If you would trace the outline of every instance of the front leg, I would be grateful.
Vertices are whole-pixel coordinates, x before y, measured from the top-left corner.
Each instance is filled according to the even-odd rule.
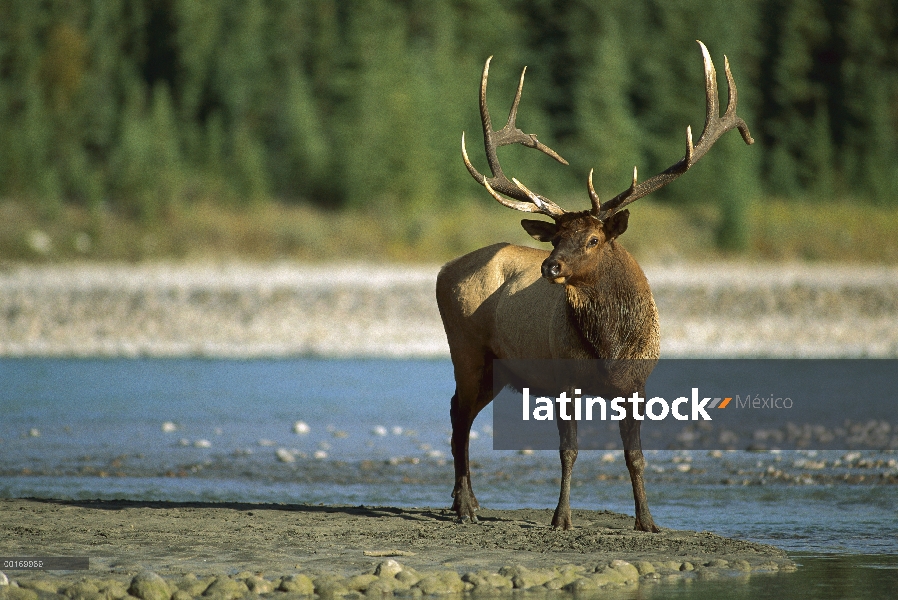
[[[640,427],[641,421],[634,419],[631,413],[619,423],[620,431],[624,447],[624,454],[632,485],[635,505],[635,530],[657,533],[660,529],[655,524],[649,509],[645,489],[643,474],[646,463],[641,448]]]
[[[559,500],[551,524],[553,528],[568,530],[573,528],[570,507],[570,487],[572,470],[578,454],[577,431],[577,422],[573,419],[568,421],[558,418],[557,423],[559,431],[560,444],[559,449],[562,471]]]

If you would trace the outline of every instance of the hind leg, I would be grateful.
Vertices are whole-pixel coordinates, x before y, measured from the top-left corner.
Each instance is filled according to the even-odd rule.
[[[452,398],[450,412],[452,427],[451,445],[455,471],[455,485],[452,495],[454,499],[452,509],[458,516],[459,521],[463,522],[469,519],[473,522],[477,522],[476,513],[480,506],[472,490],[469,463],[469,440],[470,430],[474,420],[481,410],[493,400],[492,362],[490,357],[484,357],[483,361],[476,365],[456,365],[456,393]]]

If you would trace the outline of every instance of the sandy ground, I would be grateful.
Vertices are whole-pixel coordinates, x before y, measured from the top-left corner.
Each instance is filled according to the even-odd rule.
[[[439,266],[359,265],[304,265],[285,263],[261,265],[233,264],[68,265],[62,266],[9,267],[0,272],[0,356],[208,356],[212,357],[347,356],[447,357],[448,349],[434,298],[434,282]],[[898,267],[812,265],[682,264],[645,267],[661,317],[662,357],[898,357]]]
[[[211,574],[261,573],[270,580],[293,573],[349,575],[371,572],[389,557],[423,574],[436,569],[463,573],[481,571],[496,573],[509,566],[537,569],[582,566],[587,573],[620,558],[661,575],[694,576],[702,571],[727,573],[787,570],[794,568],[784,552],[770,546],[725,538],[713,534],[664,529],[659,535],[632,531],[633,518],[605,511],[574,510],[575,530],[558,532],[547,526],[552,514],[547,510],[482,510],[480,524],[458,524],[447,510],[374,507],[100,501],[72,501],[0,499],[0,546],[5,556],[90,556],[91,572],[68,573],[68,581],[85,575],[112,574],[126,584],[134,574],[151,571],[169,579],[190,572],[200,577]],[[22,584],[47,574],[15,572]]]

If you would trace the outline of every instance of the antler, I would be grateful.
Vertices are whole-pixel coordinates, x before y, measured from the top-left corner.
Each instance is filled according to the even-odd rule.
[[[530,148],[537,149],[565,165],[567,161],[550,148],[539,142],[535,134],[527,134],[517,128],[515,121],[524,82],[525,68],[522,73],[513,104],[506,124],[501,130],[493,131],[487,106],[486,93],[489,67],[492,57],[488,57],[484,67],[480,90],[480,110],[484,134],[484,144],[488,163],[493,177],[488,178],[478,172],[469,160],[466,150],[464,132],[462,136],[462,152],[465,165],[473,177],[498,201],[505,206],[521,211],[539,213],[556,218],[562,215],[566,212],[553,202],[528,190],[515,179],[509,181],[502,171],[496,152],[498,147],[518,143]],[[516,200],[505,198],[499,194],[504,194]]]
[[[697,145],[693,145],[691,127],[687,127],[687,148],[685,157],[663,172],[641,183],[637,183],[637,171],[634,167],[632,184],[629,188],[604,204],[600,203],[598,196],[593,188],[591,172],[588,182],[588,190],[593,206],[593,212],[600,220],[604,220],[625,206],[655,191],[668,184],[684,173],[703,156],[719,137],[731,129],[738,128],[746,144],[754,144],[746,122],[736,115],[737,99],[737,89],[729,67],[728,60],[725,56],[725,70],[728,86],[728,103],[724,115],[720,117],[718,91],[715,67],[705,45],[698,41],[702,51],[706,83],[707,110],[704,128]]]

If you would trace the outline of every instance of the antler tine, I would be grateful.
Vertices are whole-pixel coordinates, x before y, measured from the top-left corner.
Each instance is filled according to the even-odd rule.
[[[512,180],[514,184],[524,192],[533,204],[537,206],[539,210],[533,212],[538,212],[556,218],[561,216],[566,212],[553,202],[532,192],[519,181],[514,178]]]
[[[600,199],[594,188],[593,181],[593,175],[594,169],[591,169],[588,178],[588,191],[592,206],[592,213],[601,220],[603,219]]]
[[[518,143],[538,150],[566,165],[567,161],[550,148],[539,142],[535,134],[527,134],[516,127],[516,118],[523,87],[526,68],[522,72],[507,122],[501,130],[493,131],[486,98],[489,68],[492,57],[489,57],[484,65],[480,89],[480,111],[484,134],[484,146],[489,167],[493,176],[487,177],[477,171],[467,156],[464,132],[462,138],[462,152],[465,165],[473,178],[486,188],[491,195],[507,207],[526,212],[538,212],[554,218],[564,214],[563,209],[543,196],[536,195],[508,179],[502,171],[496,151],[498,147]],[[501,198],[496,194],[504,194],[518,201]]]
[[[628,189],[600,206],[597,212],[594,208],[593,213],[604,213],[604,219],[629,204],[663,187],[676,179],[702,158],[714,143],[726,132],[735,128],[739,130],[746,144],[754,143],[747,125],[736,113],[738,96],[735,82],[730,70],[728,61],[725,57],[725,69],[728,87],[728,104],[723,116],[720,115],[719,98],[714,64],[706,47],[702,42],[698,41],[703,57],[706,94],[706,117],[704,127],[697,144],[693,144],[691,126],[687,128],[687,141],[686,156],[663,172],[637,185],[635,168],[633,182]]]

